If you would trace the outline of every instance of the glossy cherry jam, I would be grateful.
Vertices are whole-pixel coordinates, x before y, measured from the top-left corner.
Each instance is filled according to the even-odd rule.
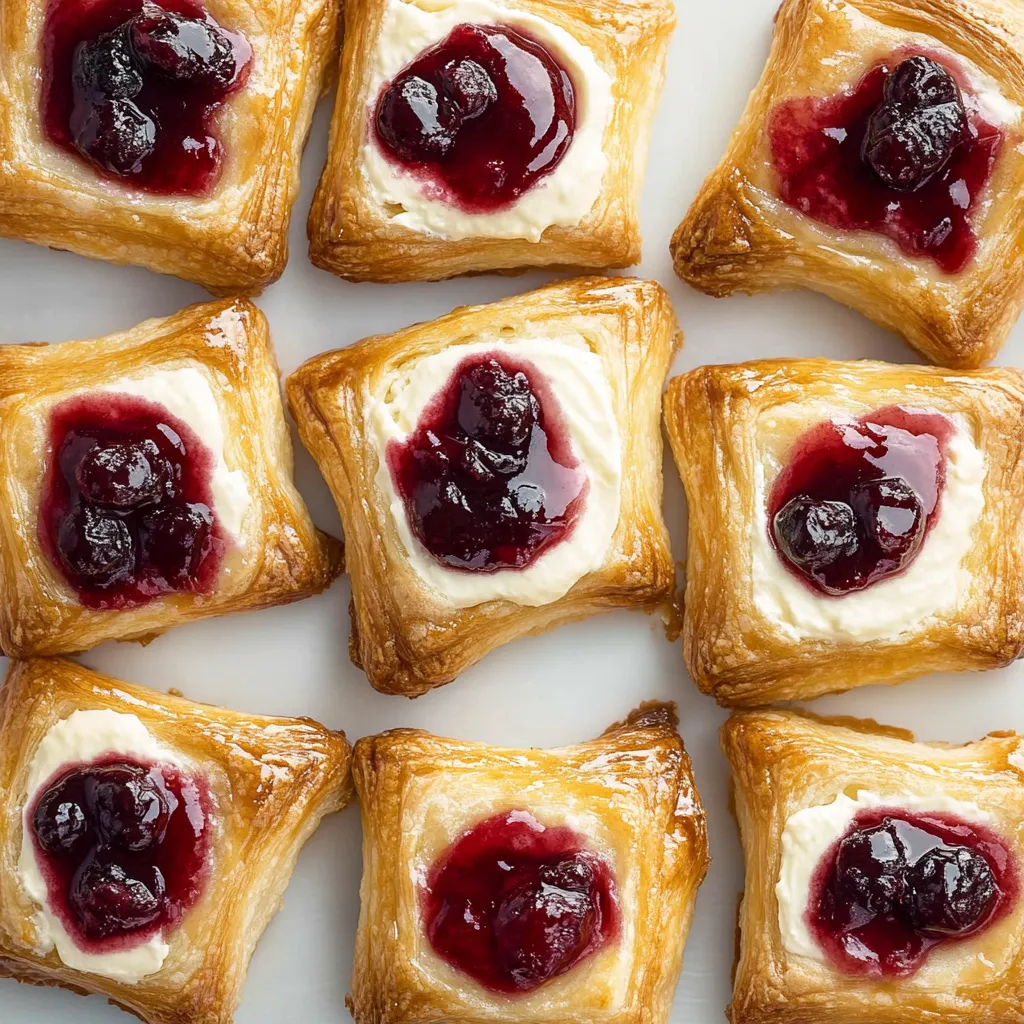
[[[404,501],[412,531],[436,561],[452,569],[490,572],[528,567],[544,552],[569,535],[582,511],[587,489],[586,475],[576,458],[556,398],[535,366],[496,352],[469,357],[456,368],[445,389],[425,409],[414,432],[403,443],[392,441],[387,454],[396,489]]]
[[[777,477],[768,499],[769,534],[785,565],[816,591],[836,597],[903,572],[916,557],[932,524],[937,520],[945,477],[946,448],[954,426],[944,415],[891,406],[850,422],[823,421],[797,440],[790,462]]]
[[[904,52],[871,69],[849,94],[794,99],[777,106],[769,116],[768,137],[782,200],[813,218],[837,229],[874,231],[892,239],[908,256],[930,256],[944,273],[955,274],[968,265],[978,246],[971,218],[1005,139],[1001,130],[984,119],[959,70],[933,55]]]
[[[226,545],[214,513],[210,484],[214,463],[213,455],[190,429],[161,406],[125,394],[107,393],[70,399],[54,409],[50,423],[51,462],[40,518],[40,535],[43,547],[85,606],[102,609],[130,608],[171,592],[209,592],[214,584]]]
[[[572,141],[576,127],[576,97],[570,77],[548,49],[508,26],[458,25],[446,39],[422,53],[383,88],[375,108],[374,127],[378,141],[390,158],[422,179],[433,194],[468,212],[490,212],[512,204],[538,180],[556,169]]]
[[[444,960],[494,992],[526,993],[567,971],[617,937],[621,925],[614,880],[607,865],[586,848],[585,839],[566,827],[546,828],[527,811],[513,810],[487,819],[461,837],[430,870],[421,900],[428,941]]]
[[[88,161],[100,173],[153,193],[199,195],[208,192],[217,179],[224,153],[216,128],[216,115],[226,100],[246,82],[253,54],[244,36],[218,25],[197,0],[165,0],[159,5],[149,0],[50,0],[45,31],[42,114],[48,138]]]
[[[172,766],[143,764],[115,756],[64,771],[45,787],[28,813],[34,846],[47,885],[49,905],[81,949],[93,954],[129,947],[176,924],[200,896],[206,870],[208,842],[207,799],[201,785]]]
[[[912,814],[897,810],[874,809],[861,813],[844,836],[828,851],[814,877],[807,915],[808,924],[821,947],[837,967],[853,975],[907,976],[919,968],[930,950],[940,944],[977,934],[1009,910],[1018,896],[1017,870],[1010,852],[1001,839],[985,827],[942,814]]]

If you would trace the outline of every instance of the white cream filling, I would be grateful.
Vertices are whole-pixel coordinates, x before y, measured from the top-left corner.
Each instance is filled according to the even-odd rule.
[[[932,525],[916,558],[905,572],[840,597],[828,597],[814,592],[785,567],[769,536],[767,494],[772,482],[765,479],[765,466],[759,459],[755,464],[752,554],[753,601],[759,612],[793,639],[813,638],[860,642],[892,638],[921,627],[927,618],[952,611],[970,584],[970,574],[962,563],[974,544],[974,530],[984,506],[985,457],[971,439],[966,424],[960,420],[948,444],[945,479],[937,522]],[[760,429],[772,430],[772,422],[768,416]]]
[[[162,370],[143,376],[118,379],[100,390],[127,394],[161,405],[172,415],[187,424],[213,455],[215,462],[210,482],[214,510],[224,529],[240,544],[244,544],[243,521],[251,503],[245,472],[229,469],[225,460],[225,438],[221,413],[207,376],[193,366],[170,370]]]
[[[524,606],[538,606],[560,599],[579,579],[603,565],[619,519],[622,448],[611,386],[600,358],[578,334],[556,338],[524,338],[511,341],[485,341],[455,346],[421,359],[395,373],[376,394],[365,394],[367,435],[375,445],[379,461],[375,483],[386,499],[409,562],[422,581],[454,607],[463,608],[494,600],[508,600]],[[575,453],[587,475],[588,487],[583,509],[570,535],[542,554],[533,564],[522,570],[507,569],[489,573],[452,570],[438,563],[412,534],[403,500],[396,491],[385,453],[391,440],[402,442],[414,430],[425,409],[446,386],[458,364],[471,355],[497,351],[530,363],[543,375],[557,401]]]
[[[612,107],[611,80],[590,51],[564,29],[537,16],[481,0],[388,0],[369,75],[366,142],[362,148],[361,163],[376,205],[389,211],[390,220],[406,228],[452,240],[470,237],[521,238],[536,242],[549,226],[575,226],[589,213],[600,193],[608,162],[602,143]],[[443,40],[458,24],[505,25],[522,30],[549,49],[570,74],[576,93],[577,123],[574,138],[554,171],[534,184],[510,208],[486,213],[465,213],[432,193],[430,186],[391,161],[383,151],[370,124],[381,88],[424,50]]]
[[[158,933],[130,948],[99,954],[86,952],[79,948],[49,904],[47,886],[31,839],[29,814],[42,788],[65,766],[88,763],[105,754],[115,754],[137,758],[141,761],[181,766],[182,762],[173,751],[159,743],[137,716],[104,710],[76,711],[50,728],[38,746],[29,768],[18,875],[25,894],[40,907],[32,916],[39,955],[44,955],[55,949],[62,962],[71,969],[133,984],[161,969],[170,947]]]
[[[975,803],[952,798],[940,792],[925,797],[909,794],[883,796],[873,792],[860,790],[855,799],[840,792],[831,803],[798,810],[787,819],[782,836],[782,856],[779,879],[775,888],[779,912],[779,925],[784,946],[788,953],[825,961],[826,955],[813,936],[806,919],[813,877],[822,859],[836,841],[848,830],[859,813],[868,808],[896,808],[910,812],[951,814],[974,824],[991,825],[995,818]]]

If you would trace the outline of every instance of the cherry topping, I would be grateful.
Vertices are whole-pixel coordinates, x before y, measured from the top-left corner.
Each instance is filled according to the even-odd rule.
[[[925,184],[950,160],[956,147],[970,138],[969,121],[956,81],[942,65],[924,56],[918,55],[902,61],[885,80],[882,102],[869,117],[862,147],[863,158],[886,185],[899,191],[915,191]]]
[[[576,96],[569,76],[548,49],[509,26],[458,25],[447,38],[422,53],[381,90],[374,117],[377,138],[386,153],[444,194],[445,200],[469,212],[488,212],[511,205],[538,180],[556,168],[572,141],[576,126]]]
[[[956,274],[970,262],[978,243],[970,218],[989,180],[1005,134],[984,119],[961,74],[944,56],[902,53],[871,69],[849,94],[792,99],[777,106],[769,116],[768,137],[782,200],[816,220],[840,230],[868,230],[888,236],[909,256],[930,256],[945,273]]]
[[[451,569],[485,571],[525,568],[544,552],[569,535],[581,513],[587,488],[586,476],[576,459],[556,399],[535,367],[496,353],[469,357],[457,367],[445,389],[425,409],[416,428],[405,442],[391,442],[387,455],[396,489],[404,501],[413,533],[437,561]]]
[[[171,767],[111,759],[67,769],[46,786],[28,815],[36,851],[47,886],[49,903],[79,946],[90,952],[100,952],[139,940],[176,923],[199,896],[205,870],[207,845],[206,798],[198,783]]]
[[[149,884],[128,874],[118,863],[103,863],[93,856],[82,864],[75,876],[68,897],[69,902],[79,922],[82,934],[88,939],[103,939],[123,933],[138,931],[155,922],[161,914],[161,899],[164,894],[163,879],[157,870],[150,874]]]
[[[185,17],[180,14],[164,10],[151,2],[143,6],[142,14],[132,19],[128,24],[132,46],[141,63],[171,81],[203,85],[217,89],[227,89],[234,83],[241,70],[233,41],[213,21]]]
[[[823,859],[814,878],[807,919],[820,944],[837,966],[852,974],[907,976],[919,968],[929,950],[944,941],[969,936],[986,927],[1008,910],[1018,893],[1016,870],[1005,844],[989,830],[943,815],[914,815],[892,810],[863,812]]]
[[[945,447],[952,430],[951,421],[940,415],[891,407],[849,423],[823,422],[799,439],[790,462],[773,485],[768,502],[769,534],[785,565],[816,591],[836,597],[905,571],[920,550],[928,530],[937,518],[945,473]]]
[[[483,821],[458,840],[430,870],[423,896],[423,909],[428,937],[435,951],[447,962],[491,990],[505,993],[527,992],[564,973],[617,937],[620,923],[614,881],[606,864],[585,848],[585,840],[568,828],[546,828],[526,811],[513,811]]]
[[[162,594],[178,591],[205,592],[213,587],[226,545],[212,510],[210,486],[214,457],[190,429],[159,406],[118,393],[70,400],[55,408],[51,421],[51,443],[54,457],[44,498],[39,530],[43,546],[85,606],[100,608],[131,608]]]
[[[199,195],[209,191],[218,176],[223,151],[213,125],[219,108],[245,82],[253,55],[245,37],[220,27],[196,0],[167,0],[166,7],[147,0],[50,0],[45,32],[43,114],[47,135],[55,142],[84,157],[104,173],[155,193]]]

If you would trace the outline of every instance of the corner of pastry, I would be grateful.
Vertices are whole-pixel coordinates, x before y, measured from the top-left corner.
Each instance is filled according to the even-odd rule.
[[[351,1006],[356,1024],[412,1024],[435,1019],[457,1024],[489,1020],[533,1022],[604,1021],[608,1024],[666,1024],[696,897],[708,865],[705,819],[671,704],[645,704],[593,741],[554,750],[515,750],[437,737],[419,730],[399,729],[358,741],[352,769],[363,818],[364,867]]]
[[[0,976],[105,997],[149,1024],[230,1024],[240,1001],[250,956],[281,901],[300,850],[326,814],[339,810],[351,799],[351,749],[344,736],[307,719],[274,718],[221,710],[104,677],[63,659],[41,659],[12,664],[0,698]]]
[[[429,4],[412,0],[349,0],[344,7],[344,45],[327,161],[308,220],[311,261],[350,281],[434,280],[467,273],[523,270],[531,267],[584,268],[626,267],[640,262],[639,199],[651,127],[664,80],[664,68],[675,16],[671,0],[447,0]],[[419,114],[420,92],[438,113],[430,123]]]
[[[708,176],[670,245],[677,274],[695,288],[714,296],[797,287],[812,288],[848,305],[899,335],[933,363],[971,369],[991,360],[1003,344],[1024,303],[1024,147],[1024,57],[1019,42],[1024,29],[1024,8],[1004,0],[936,0],[784,0],[776,16],[774,40],[768,62],[718,167]]]
[[[664,379],[681,338],[668,298],[658,284],[638,280],[591,278],[564,282],[489,305],[460,308],[442,318],[315,357],[288,377],[287,393],[300,436],[331,486],[343,523],[352,596],[352,657],[379,691],[415,696],[451,680],[491,650],[513,639],[619,606],[655,611],[672,599],[674,568],[661,512],[662,450],[659,414]]]
[[[1000,733],[960,746],[914,742],[913,736],[868,722],[829,719],[792,711],[736,711],[721,729],[722,747],[732,768],[737,818],[746,864],[733,999],[727,1015],[732,1024],[872,1022],[876,1024],[911,1024],[924,1020],[954,1024],[1007,1024],[1020,1020],[1020,985],[1024,962],[1024,832],[1024,741],[1014,733]]]
[[[690,506],[683,651],[693,680],[723,705],[750,706],[786,699],[805,699],[870,683],[895,683],[934,671],[977,670],[1007,665],[1024,652],[1024,543],[1018,518],[1024,491],[1024,374],[1005,368],[960,372],[929,367],[800,359],[702,367],[671,380],[664,409],[668,433]]]
[[[292,481],[292,452],[266,318],[246,300],[226,300],[190,307],[175,315],[102,338],[49,345],[0,345],[0,648],[14,658],[85,651],[108,639],[148,641],[177,623],[293,601],[325,590],[341,570],[341,544],[316,530]]]
[[[0,61],[0,235],[119,264],[139,265],[198,283],[217,295],[256,293],[280,276],[286,263],[288,226],[299,183],[299,162],[316,103],[335,60],[338,13],[336,0],[187,0],[163,6],[150,0],[15,0],[4,5]]]

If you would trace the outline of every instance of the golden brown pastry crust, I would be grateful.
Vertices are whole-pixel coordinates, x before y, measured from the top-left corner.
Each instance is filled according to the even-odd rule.
[[[350,652],[354,662],[364,668],[372,685],[380,691],[415,696],[448,682],[493,649],[517,637],[538,632],[615,607],[657,608],[671,598],[675,572],[662,516],[662,447],[658,410],[665,375],[681,338],[668,298],[657,283],[626,279],[589,278],[560,283],[490,305],[460,308],[439,319],[312,358],[287,379],[287,394],[302,442],[317,461],[330,486],[342,518],[353,598]],[[426,585],[410,564],[386,499],[375,484],[379,456],[365,426],[366,401],[397,368],[457,344],[528,332],[534,324],[540,331],[557,327],[579,331],[603,360],[612,388],[623,445],[621,503],[618,524],[603,567],[582,577],[562,599],[535,608],[497,600],[459,610]]]
[[[708,865],[705,818],[672,706],[649,702],[595,740],[556,750],[514,750],[436,737],[420,730],[400,729],[361,739],[357,744],[352,768],[362,813],[364,869],[351,1007],[356,1024],[470,1024],[517,1020],[555,1024],[666,1024],[696,897]],[[623,918],[622,940],[532,993],[514,998],[493,995],[437,958],[422,933],[415,871],[427,868],[458,837],[489,816],[516,808],[528,809],[544,823],[560,824],[571,814],[574,828],[591,823],[585,834],[614,867]]]
[[[1007,367],[963,373],[927,367],[807,359],[702,367],[670,381],[664,414],[674,455],[689,498],[688,555],[684,621],[684,655],[693,680],[725,706],[751,706],[783,699],[804,699],[869,683],[895,683],[929,672],[992,668],[1010,663],[1024,651],[1024,554],[1017,518],[1024,490],[1024,373]],[[976,526],[974,544],[962,564],[971,580],[953,614],[927,617],[917,629],[886,641],[794,639],[758,609],[753,598],[752,532],[754,528],[755,464],[764,465],[766,492],[779,466],[758,445],[758,421],[761,414],[785,403],[802,403],[859,416],[890,405],[908,405],[963,416],[987,462],[983,510]]]
[[[672,0],[592,0],[586,4],[571,0],[500,0],[504,6],[539,16],[565,29],[590,51],[612,79],[613,107],[605,133],[604,149],[609,161],[599,197],[588,215],[575,227],[549,226],[538,243],[523,239],[472,238],[450,241],[397,225],[372,197],[370,185],[361,169],[360,152],[368,136],[368,74],[387,0],[347,0],[340,79],[326,165],[308,218],[311,261],[345,279],[388,282],[441,279],[468,273],[498,270],[512,271],[541,266],[565,269],[624,267],[640,262],[641,248],[638,207],[650,131],[663,84],[665,60],[675,21]]]
[[[120,264],[135,264],[196,282],[216,294],[256,293],[280,276],[287,260],[287,229],[299,182],[299,162],[317,100],[334,68],[338,14],[336,0],[208,0],[205,7],[222,25],[244,32],[254,48],[254,63],[248,83],[224,106],[218,124],[226,155],[221,177],[207,198],[154,196],[98,177],[88,165],[49,141],[40,125],[40,44],[47,5],[29,0],[6,0],[0,13],[0,234]]]
[[[13,664],[0,695],[0,977],[100,994],[151,1024],[230,1024],[240,999],[249,960],[260,936],[279,907],[299,851],[325,814],[341,809],[351,799],[351,749],[344,736],[307,719],[275,718],[237,713],[187,701],[93,673],[69,661],[45,659]],[[68,969],[54,952],[41,956],[34,948],[33,903],[23,890],[17,872],[29,770],[37,745],[50,727],[77,710],[108,709],[137,716],[159,741],[175,750],[207,780],[217,813],[206,891],[176,929],[165,936],[171,950],[161,970],[131,985]]]
[[[862,789],[884,796],[914,795],[927,797],[939,791],[955,799],[974,802],[997,817],[996,829],[1020,859],[1024,856],[1024,832],[1020,826],[1024,803],[1024,742],[1014,733],[998,733],[962,746],[915,743],[913,735],[865,721],[824,718],[788,711],[735,712],[722,728],[721,743],[733,773],[734,803],[746,861],[746,884],[739,916],[740,936],[729,1019],[734,1024],[1002,1024],[1024,1022],[1021,988],[1024,971],[1024,904],[1019,903],[1001,923],[957,945],[969,951],[950,968],[946,984],[933,988],[897,980],[879,981],[845,976],[814,959],[789,954],[783,945],[775,888],[782,861],[781,836],[788,818],[798,810],[831,802],[839,792]]]
[[[931,260],[909,258],[895,244],[871,232],[840,232],[804,216],[777,198],[766,130],[769,113],[777,104],[792,97],[834,94],[919,32],[922,44],[952,52],[963,65],[993,78],[1008,101],[1024,107],[1024,7],[1009,0],[784,0],[777,14],[771,55],[720,163],[710,175],[671,241],[675,272],[693,286],[713,296],[796,287],[812,288],[848,305],[895,332],[934,363],[972,369],[990,360],[1003,344],[1024,303],[1024,155],[1019,146],[1024,130],[1020,116],[1009,129],[985,199],[974,219],[980,245],[974,261],[958,275],[943,275]]]
[[[294,601],[325,590],[341,570],[341,545],[315,529],[292,481],[292,449],[280,395],[280,384],[265,316],[245,300],[225,300],[189,307],[173,316],[145,322],[128,331],[91,340],[49,345],[0,345],[0,648],[15,658],[87,650],[108,639],[148,641],[176,624],[200,618]],[[171,594],[134,609],[107,612],[85,608],[43,552],[37,536],[38,510],[50,460],[47,426],[49,408],[76,390],[106,385],[119,378],[185,367],[195,368],[207,377],[218,403],[223,424],[227,468],[244,471],[251,501],[240,531],[247,542],[228,551],[214,592],[209,595]]]

